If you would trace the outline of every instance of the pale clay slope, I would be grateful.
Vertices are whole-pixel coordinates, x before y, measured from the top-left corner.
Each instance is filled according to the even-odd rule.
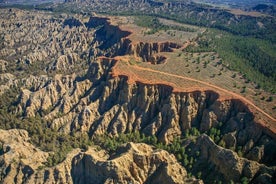
[[[187,173],[184,167],[179,164],[174,156],[163,150],[157,150],[150,146],[140,143],[128,143],[118,149],[114,155],[110,156],[106,152],[95,147],[90,147],[87,152],[83,152],[79,149],[75,149],[68,154],[66,160],[54,167],[48,168],[42,165],[47,160],[48,154],[34,147],[29,141],[28,133],[24,130],[0,130],[0,141],[3,146],[4,153],[0,155],[0,160],[3,165],[1,173],[5,176],[1,179],[3,183],[96,183],[139,183],[202,183],[202,181],[187,177]],[[259,163],[242,158],[232,151],[218,146],[206,135],[202,135],[197,139],[195,143],[201,154],[198,158],[198,163],[202,163],[201,160],[206,160],[219,169],[225,178],[237,180],[244,174],[247,178],[252,178],[259,172],[266,172],[256,177],[254,181],[260,183],[268,183],[275,170]]]
[[[135,81],[130,84],[127,76],[115,75],[114,66],[116,61],[112,59],[97,59],[93,57],[106,54],[115,56],[122,51],[146,61],[152,58],[155,53],[172,51],[177,45],[170,43],[138,43],[133,45],[126,39],[122,39],[106,52],[98,48],[104,44],[105,37],[111,34],[116,42],[116,34],[122,33],[118,29],[107,25],[101,38],[97,37],[93,30],[89,31],[83,26],[76,28],[62,27],[62,22],[65,18],[54,20],[35,12],[35,21],[30,23],[37,24],[38,29],[43,30],[43,22],[49,26],[41,37],[36,38],[32,36],[39,35],[37,31],[29,30],[34,33],[24,37],[18,36],[21,29],[26,31],[25,27],[16,30],[16,25],[7,18],[7,25],[11,24],[11,37],[16,38],[14,43],[6,36],[5,48],[1,50],[0,54],[10,60],[17,59],[20,64],[28,67],[30,63],[38,62],[42,59],[48,62],[43,70],[49,72],[50,76],[42,75],[28,75],[21,79],[15,79],[7,74],[1,77],[12,82],[16,80],[23,83],[15,111],[27,117],[32,117],[39,113],[51,123],[51,128],[56,128],[61,132],[68,133],[72,130],[87,132],[94,136],[106,133],[114,135],[125,132],[140,131],[148,135],[156,135],[161,142],[170,143],[175,137],[179,137],[187,128],[198,127],[203,133],[223,121],[222,134],[227,148],[235,148],[241,146],[246,154],[243,156],[255,161],[250,161],[254,167],[250,167],[248,177],[252,180],[258,172],[272,179],[271,169],[257,163],[267,158],[273,158],[269,150],[275,141],[268,136],[264,128],[258,125],[254,116],[243,102],[234,99],[224,100],[218,100],[218,93],[211,91],[173,92],[172,86],[164,84],[151,84]],[[14,161],[11,172],[3,180],[16,177],[18,181],[22,181],[23,171],[29,183],[51,182],[70,183],[74,179],[81,183],[87,179],[85,174],[91,167],[101,163],[101,172],[107,171],[119,181],[123,172],[129,180],[130,170],[125,170],[125,165],[121,166],[118,160],[123,154],[111,162],[91,155],[87,153],[81,153],[79,149],[69,154],[65,162],[53,168],[45,168],[40,171],[36,170],[39,164],[31,163],[29,168]],[[244,169],[244,163],[248,163],[245,158],[240,158],[230,150],[224,151],[210,140],[202,146],[215,151],[202,156],[204,162],[214,164],[218,166],[215,174],[221,173],[226,178],[238,180]],[[76,50],[80,56],[83,50],[91,55],[87,68],[74,68],[83,62],[71,50]],[[137,168],[138,175],[133,176],[133,180],[141,181],[146,177],[150,179],[148,175],[143,174],[145,169],[156,171],[157,166],[153,164],[154,168]],[[32,57],[34,52],[27,52],[32,47],[36,47],[43,58]],[[166,181],[165,177],[169,166],[160,168],[162,182]],[[20,16],[26,16],[25,11],[18,11],[14,21],[20,21]],[[230,164],[226,164],[224,170],[220,168],[222,160],[232,160]],[[144,156],[151,161],[155,151],[150,151],[149,155],[143,152]],[[19,53],[18,58],[12,58],[17,56],[13,48],[16,44]],[[229,175],[233,166],[236,176]],[[216,151],[224,153],[217,159]],[[47,19],[40,24],[39,20],[43,17]],[[31,40],[39,42],[34,44],[27,43]],[[6,152],[1,158],[9,154],[13,155],[12,152]],[[81,169],[77,166],[88,168],[78,173]],[[178,179],[168,173],[170,179]],[[44,51],[49,54],[49,58],[43,55]],[[102,181],[112,181],[101,177]],[[126,158],[133,158],[134,153]],[[12,158],[20,159],[15,154]],[[18,45],[18,43],[27,41],[22,45]],[[173,163],[179,166],[174,158]],[[72,167],[72,159],[76,164]],[[6,164],[2,169],[9,168]],[[182,169],[183,178],[186,174]],[[129,168],[131,163],[125,163]],[[47,154],[40,151],[36,151],[42,154]],[[111,167],[108,163],[114,163]],[[98,155],[97,151],[92,152]],[[29,154],[34,155],[34,151]],[[161,164],[159,160],[156,164]],[[74,177],[72,173],[77,173]]]
[[[155,150],[150,146],[143,144],[128,143],[119,149],[116,154],[111,157],[105,152],[94,147],[90,147],[87,152],[83,152],[78,148],[69,153],[65,161],[51,168],[43,167],[38,168],[46,161],[48,154],[34,147],[29,141],[28,133],[24,130],[16,130],[0,130],[0,141],[4,149],[4,154],[0,156],[0,160],[3,164],[1,173],[5,175],[4,179],[1,182],[9,184],[14,183],[100,183],[145,183],[203,183],[193,178],[187,178],[187,173],[184,167],[179,164],[174,156],[163,150]]]

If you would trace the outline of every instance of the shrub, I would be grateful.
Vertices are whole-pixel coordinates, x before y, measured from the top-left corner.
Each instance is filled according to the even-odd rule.
[[[266,102],[272,102],[273,101],[273,97],[271,96],[269,96],[266,100]]]

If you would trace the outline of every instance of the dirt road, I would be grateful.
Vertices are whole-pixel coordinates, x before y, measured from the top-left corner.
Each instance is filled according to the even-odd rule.
[[[136,65],[134,65],[130,67],[132,67],[138,70],[146,71],[160,74],[165,75],[182,79],[187,80],[194,82],[196,82],[205,85],[223,92],[229,94],[234,98],[239,99],[247,105],[252,107],[261,113],[268,118],[273,121],[272,124],[273,122],[274,127],[276,123],[276,119],[251,102],[251,101],[240,95],[222,88],[212,84],[206,82],[191,78],[178,75],[164,72],[155,70],[148,68],[141,67]]]

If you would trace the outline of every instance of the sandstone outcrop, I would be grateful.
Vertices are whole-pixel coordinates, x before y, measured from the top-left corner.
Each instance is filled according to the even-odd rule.
[[[267,156],[273,154],[268,151],[270,146],[275,151],[275,144],[269,136],[264,135],[265,133],[259,125],[255,123],[254,117],[252,114],[242,102],[235,100],[220,101],[216,100],[217,94],[211,91],[204,92],[184,93],[174,93],[170,86],[162,85],[151,85],[140,83],[128,84],[126,77],[120,77],[112,78],[111,71],[115,61],[103,59],[93,63],[90,67],[85,78],[81,81],[74,83],[75,79],[71,76],[65,77],[60,77],[56,76],[54,81],[46,85],[37,91],[33,92],[26,90],[22,92],[20,105],[17,107],[23,110],[26,116],[33,116],[42,110],[45,111],[50,108],[52,110],[44,117],[48,119],[53,119],[52,123],[52,127],[68,133],[73,129],[88,132],[92,135],[95,136],[107,133],[114,135],[125,132],[137,131],[141,131],[147,135],[156,135],[159,139],[165,143],[170,143],[175,137],[179,137],[185,130],[194,127],[199,127],[202,132],[208,131],[212,127],[216,127],[219,122],[224,122],[221,131],[227,148],[233,147],[235,149],[240,145],[243,149],[244,153],[252,152],[247,157],[257,159],[252,156],[253,149],[261,144],[260,140],[266,139],[267,143],[263,143],[265,148],[263,154],[259,154],[258,159],[269,163],[271,161],[264,160]]]
[[[223,137],[227,147],[243,146],[243,152],[248,154],[248,158],[256,159],[253,149],[259,146],[259,138],[266,132],[254,121],[254,116],[246,106],[240,101],[235,99],[222,101],[218,100],[219,94],[213,91],[195,91],[191,93],[173,92],[173,88],[167,85],[157,84],[146,84],[137,82],[129,85],[127,76],[112,76],[113,68],[117,61],[113,59],[93,59],[98,55],[113,56],[123,54],[129,54],[150,61],[152,57],[163,52],[170,52],[179,47],[177,44],[168,42],[162,43],[132,43],[127,37],[130,32],[122,31],[117,27],[110,24],[106,18],[92,18],[83,26],[75,27],[63,26],[65,14],[61,20],[46,16],[38,27],[43,27],[43,21],[50,25],[51,34],[56,35],[54,40],[45,41],[56,49],[45,50],[49,52],[49,56],[53,55],[55,59],[44,67],[48,73],[61,71],[66,73],[71,70],[67,75],[63,74],[29,76],[20,80],[24,83],[17,105],[16,112],[21,113],[28,118],[39,114],[52,123],[50,127],[68,133],[73,130],[88,132],[94,136],[105,133],[116,135],[120,133],[139,130],[148,135],[155,134],[162,142],[169,143],[176,137],[180,137],[187,128],[196,127],[202,132],[208,131],[212,127],[216,127],[219,122],[223,122],[222,135],[231,134],[231,138]],[[264,154],[258,154],[257,158],[263,161],[269,151],[264,151]],[[15,11],[15,20],[19,19],[19,15],[26,16],[20,11]],[[108,37],[110,49],[104,50],[107,46],[105,41]],[[83,69],[77,67],[83,63],[87,63]],[[274,144],[266,144],[264,150],[270,145],[275,148]],[[81,58],[87,58],[89,62],[84,62]],[[267,136],[268,142],[273,142],[271,138]],[[85,51],[86,56],[82,55],[81,49]],[[81,77],[73,71],[81,72]],[[16,30],[10,35],[17,34]],[[33,64],[33,59],[28,60]],[[98,30],[92,30],[100,26]],[[41,19],[38,15],[36,19]]]
[[[168,42],[133,42],[127,37],[132,33],[130,32],[121,30],[118,26],[114,26],[109,22],[110,20],[106,18],[91,17],[89,21],[85,24],[89,28],[96,28],[101,27],[95,33],[95,38],[94,42],[100,50],[106,50],[110,51],[101,54],[110,57],[127,55],[131,55],[137,58],[141,58],[145,62],[150,62],[154,64],[159,64],[163,62],[166,58],[163,56],[155,56],[163,52],[171,52],[175,49],[182,47],[179,44],[167,41]]]
[[[157,57],[153,55],[163,52],[172,52],[174,48],[175,49],[180,48],[181,46],[175,43],[168,42],[160,43],[145,43],[141,42],[139,43],[135,43],[130,45],[130,46],[126,51],[127,54],[134,55],[135,57],[142,58],[143,61],[146,62],[151,61],[154,65],[155,63],[158,64],[163,62],[159,62],[166,59],[162,56]]]
[[[196,144],[196,148],[200,150],[201,155],[199,158],[199,164],[194,166],[195,168],[200,167],[206,166],[206,170],[205,174],[209,174],[209,177],[217,177],[213,174],[215,170],[224,176],[225,181],[230,181],[231,179],[234,183],[239,182],[242,176],[247,178],[253,183],[275,183],[275,176],[276,172],[274,168],[270,167],[270,168],[264,165],[254,161],[239,157],[236,153],[231,150],[222,148],[218,146],[206,135],[202,135],[197,139]]]
[[[0,179],[1,183],[26,183],[29,177],[33,175],[35,171],[39,167],[43,165],[43,162],[46,162],[49,153],[44,152],[29,143],[30,138],[29,137],[27,131],[23,130],[18,130],[14,129],[10,130],[0,130],[0,142],[2,150],[0,152],[0,159],[1,165],[0,174],[1,172]]]
[[[202,164],[211,163],[215,168],[214,173],[227,182],[231,180],[239,182],[242,175],[255,182],[260,182],[265,180],[272,181],[275,164],[276,146],[275,139],[262,127],[244,102],[237,99],[220,99],[218,93],[214,91],[208,91],[176,92],[171,85],[155,83],[151,84],[137,81],[129,83],[129,76],[121,75],[115,75],[114,68],[119,61],[111,57],[123,55],[129,55],[154,64],[159,64],[165,62],[166,58],[162,56],[162,52],[171,52],[181,46],[171,42],[153,43],[142,42],[134,43],[127,37],[130,32],[120,30],[117,26],[111,25],[106,18],[92,18],[84,24],[82,17],[77,16],[72,20],[62,13],[59,18],[37,12],[27,13],[21,10],[3,10],[3,25],[0,29],[4,33],[4,48],[0,50],[0,56],[11,62],[0,61],[2,69],[5,73],[0,75],[1,93],[5,92],[12,85],[22,90],[12,105],[13,112],[24,118],[39,116],[47,121],[47,127],[68,134],[74,132],[86,132],[93,137],[105,134],[115,136],[122,133],[139,131],[147,135],[155,135],[162,143],[169,144],[176,138],[183,136],[186,130],[196,127],[201,133],[208,132],[212,127],[220,130],[219,140],[225,143],[225,148],[221,148],[206,136],[201,136],[195,143],[202,153]],[[185,169],[178,164],[175,158],[164,151],[157,151],[147,145],[129,143],[116,152],[116,156],[109,156],[92,148],[86,153],[76,150],[69,154],[64,162],[52,168],[41,168],[42,164],[46,161],[48,154],[39,150],[28,143],[27,132],[20,130],[0,131],[1,141],[4,147],[1,157],[3,162],[1,179],[6,183],[13,181],[29,183],[75,183],[95,182],[104,183],[128,182],[145,183],[161,182],[169,183],[198,182],[188,178]],[[38,155],[39,161],[33,163],[29,162],[29,155]],[[238,157],[231,149],[241,151],[243,155]],[[25,154],[21,153],[22,148],[31,150]],[[22,19],[35,21],[21,22]],[[121,160],[131,160],[127,164]],[[15,75],[7,73],[16,71]],[[19,144],[14,143],[18,138]],[[65,19],[70,22],[64,23]]]
[[[143,144],[128,143],[121,147],[116,153],[111,156],[104,151],[99,151],[94,147],[89,148],[87,152],[82,152],[78,148],[69,153],[65,161],[56,166],[49,168],[43,165],[49,154],[38,149],[29,143],[28,133],[24,130],[0,130],[0,141],[3,148],[0,155],[1,165],[1,175],[0,179],[1,183],[100,183],[175,183],[202,183],[202,181],[188,176],[186,170],[176,160],[174,156],[165,151],[152,149],[153,147]]]
[[[181,165],[177,163],[174,156],[170,155],[165,151],[153,150],[150,146],[143,144],[139,144],[129,143],[124,146],[120,148],[115,154],[107,159],[101,158],[96,158],[92,155],[94,151],[90,151],[77,155],[72,161],[73,165],[75,165],[72,170],[72,177],[74,178],[74,182],[79,183],[149,183],[201,183],[201,180],[196,180],[192,178],[187,178],[187,172]],[[83,170],[79,168],[85,168]]]

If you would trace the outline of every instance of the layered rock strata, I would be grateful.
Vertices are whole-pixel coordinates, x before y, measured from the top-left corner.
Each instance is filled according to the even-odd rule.
[[[145,144],[140,144],[128,143],[121,147],[116,153],[111,156],[103,151],[99,151],[94,147],[89,148],[85,153],[78,149],[74,150],[68,154],[66,160],[56,166],[50,168],[43,166],[49,154],[41,151],[29,143],[28,133],[24,130],[0,130],[0,141],[3,149],[0,154],[1,168],[1,183],[76,183],[94,183],[98,184],[107,183],[177,183],[202,183],[202,181],[187,176],[186,170],[176,160],[174,156],[165,151],[152,149],[154,148]]]
[[[240,175],[246,175],[255,182],[262,175],[268,175],[271,180],[275,171],[271,166],[275,166],[276,145],[271,133],[269,135],[266,129],[262,127],[244,102],[238,99],[220,99],[218,93],[211,90],[207,91],[175,92],[172,86],[165,84],[152,84],[136,81],[129,83],[129,76],[114,74],[114,67],[119,60],[99,56],[115,56],[128,54],[146,61],[157,63],[163,62],[164,58],[155,56],[163,52],[171,52],[181,46],[169,42],[159,43],[133,43],[126,37],[130,32],[121,31],[118,27],[110,25],[106,19],[91,18],[87,24],[70,19],[67,25],[63,22],[69,18],[61,14],[61,19],[55,19],[50,16],[34,16],[34,22],[30,21],[21,25],[20,19],[32,19],[32,16],[21,10],[5,10],[2,33],[5,32],[4,40],[1,44],[0,54],[5,60],[1,61],[1,70],[13,72],[17,75],[7,74],[1,75],[1,84],[7,81],[2,89],[10,89],[8,83],[13,83],[13,86],[22,88],[18,98],[12,105],[14,107],[12,113],[19,114],[23,117],[31,117],[40,116],[48,122],[50,128],[66,133],[76,131],[89,133],[92,137],[104,134],[115,136],[121,133],[139,131],[147,135],[156,135],[159,141],[169,145],[177,137],[182,137],[185,131],[194,127],[202,132],[207,132],[213,127],[219,127],[226,149],[218,147],[209,139],[204,136],[199,139],[197,145],[203,153],[202,159],[213,164],[217,167],[216,171],[227,181],[233,180],[238,182]],[[25,161],[17,154],[9,159],[5,160],[10,153],[5,139],[1,138],[4,145],[3,160],[2,181],[8,181],[41,182],[43,177],[43,182],[62,182],[66,183],[75,182],[79,183],[95,180],[88,177],[86,172],[102,175],[96,181],[107,182],[135,181],[140,182],[166,181],[172,182],[181,180],[186,182],[186,171],[166,152],[160,151],[161,156],[155,156],[155,152],[150,146],[127,144],[124,152],[133,152],[126,158],[131,158],[135,164],[127,163],[124,169],[120,159],[100,160],[90,155],[90,151],[81,154],[79,150],[69,155],[64,163],[56,167],[35,171],[45,160],[48,154],[38,150],[30,145],[19,142],[18,147],[22,144],[32,151],[28,155],[39,153],[40,161],[35,165]],[[17,137],[27,140],[26,132],[12,132],[3,131],[3,135]],[[133,157],[139,149],[148,151],[142,152],[140,157],[146,164],[154,166],[142,168],[140,161]],[[221,161],[227,158],[228,154],[234,170],[228,167],[221,168]],[[50,26],[48,31],[40,35],[40,31],[32,30],[31,24],[37,25],[38,30],[43,30],[46,25]],[[230,148],[236,150],[240,146],[245,158],[239,158]],[[26,33],[29,25],[33,34]],[[227,175],[227,172],[234,171],[235,175]],[[43,72],[30,74],[33,70]],[[104,176],[111,175],[114,181]],[[7,28],[11,28],[10,32],[3,31]],[[12,166],[13,157],[17,161]],[[177,175],[172,172],[172,168],[179,168],[174,171]],[[27,68],[34,65],[39,68]],[[15,152],[21,148],[14,147]],[[94,166],[99,169],[93,171]],[[225,153],[225,157],[219,153]],[[29,51],[34,48],[34,52]]]

